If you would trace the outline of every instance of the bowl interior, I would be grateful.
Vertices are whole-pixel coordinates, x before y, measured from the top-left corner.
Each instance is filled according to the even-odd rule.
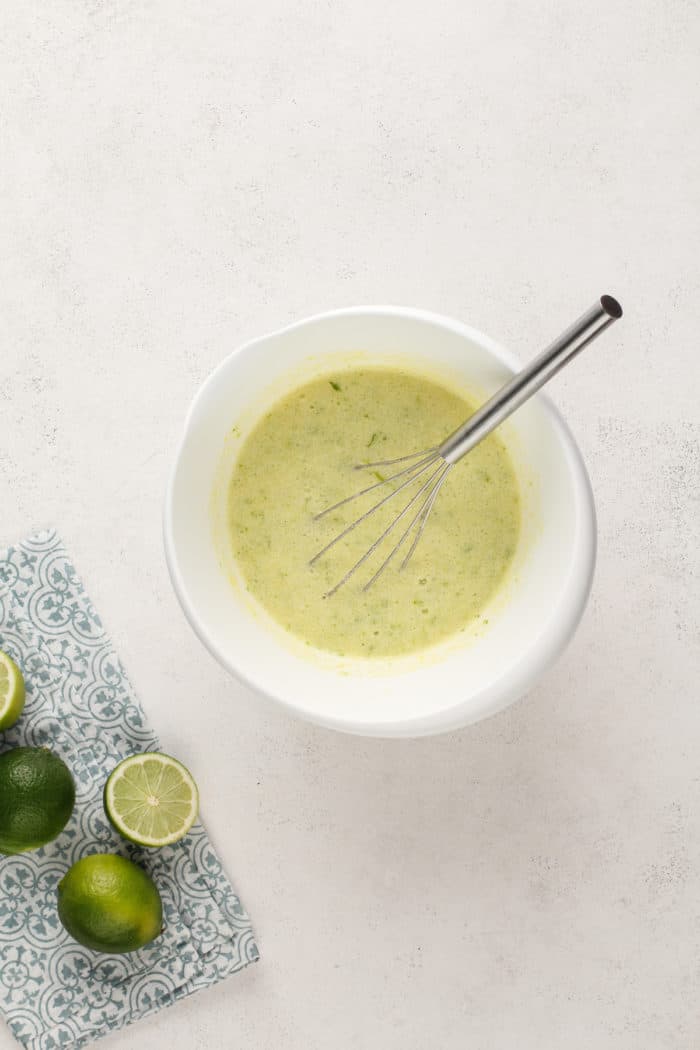
[[[485,717],[520,695],[561,649],[578,622],[588,594],[594,559],[595,535],[593,506],[586,474],[573,441],[555,410],[541,395],[522,407],[501,430],[519,475],[524,523],[512,570],[486,614],[489,621],[425,653],[388,661],[343,659],[309,650],[278,628],[246,595],[227,556],[223,527],[225,484],[241,441],[265,407],[294,386],[326,370],[363,360],[400,364],[485,399],[517,369],[517,361],[479,333],[455,322],[413,310],[359,308],[321,315],[244,346],[224,361],[205,383],[193,403],[171,477],[165,507],[165,550],[176,591],[195,631],[225,666],[261,691],[315,722],[350,731],[378,735],[414,735],[440,731]]]

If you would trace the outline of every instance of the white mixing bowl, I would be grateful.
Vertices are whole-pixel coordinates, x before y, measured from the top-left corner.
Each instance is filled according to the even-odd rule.
[[[520,482],[523,513],[521,536],[510,575],[484,616],[466,632],[423,654],[381,661],[346,659],[309,650],[282,630],[247,595],[226,550],[223,527],[226,481],[240,445],[258,416],[284,392],[318,374],[361,361],[399,363],[484,399],[521,366],[515,357],[478,332],[454,320],[410,308],[359,307],[321,314],[249,343],[234,351],[205,381],[191,406],[168,486],[163,520],[166,556],[175,591],[194,630],[217,659],[235,675],[301,717],[335,729],[375,736],[416,736],[449,730],[491,715],[520,696],[564,648],[580,620],[589,593],[595,560],[595,511],[589,483],[580,454],[561,416],[541,394],[522,407],[499,431],[511,453]],[[411,451],[411,435],[406,434],[406,450]]]

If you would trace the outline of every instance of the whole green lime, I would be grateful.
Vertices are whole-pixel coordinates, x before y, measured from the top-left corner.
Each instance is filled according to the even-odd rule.
[[[101,952],[124,953],[139,949],[155,939],[162,932],[162,903],[157,887],[146,871],[124,857],[108,854],[94,854],[80,860],[72,866],[58,885],[58,914],[65,928],[82,945]]]
[[[0,854],[14,854],[39,848],[57,837],[66,825],[73,810],[75,799],[75,785],[70,771],[62,759],[46,748],[19,747],[0,755]]]

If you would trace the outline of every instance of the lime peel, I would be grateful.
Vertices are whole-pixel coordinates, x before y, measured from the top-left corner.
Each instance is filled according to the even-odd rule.
[[[75,786],[71,772],[61,758],[46,748],[18,747],[5,752],[0,757],[0,854],[15,854],[39,848],[56,838],[65,827],[72,813],[75,800]]]
[[[158,937],[162,931],[163,908],[158,888],[148,873],[128,859],[118,855],[104,854],[91,854],[76,862],[65,875],[58,885],[58,911],[61,922],[75,940],[93,950],[110,953],[123,953],[138,950]]]

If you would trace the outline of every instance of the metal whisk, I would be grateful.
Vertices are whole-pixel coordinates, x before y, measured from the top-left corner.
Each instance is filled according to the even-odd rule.
[[[605,295],[500,389],[480,408],[438,446],[393,459],[357,465],[354,469],[361,470],[408,464],[386,478],[362,489],[322,511],[313,520],[318,520],[341,507],[389,483],[400,481],[395,488],[347,526],[318,552],[309,562],[312,566],[337,543],[389,501],[420,481],[418,488],[377,539],[325,596],[329,597],[336,593],[370,557],[397,526],[408,517],[408,523],[398,540],[362,590],[367,590],[379,577],[412,534],[413,538],[400,566],[404,570],[419,543],[440,490],[455,464],[517,409],[611,324],[622,316],[622,307],[613,297]]]

